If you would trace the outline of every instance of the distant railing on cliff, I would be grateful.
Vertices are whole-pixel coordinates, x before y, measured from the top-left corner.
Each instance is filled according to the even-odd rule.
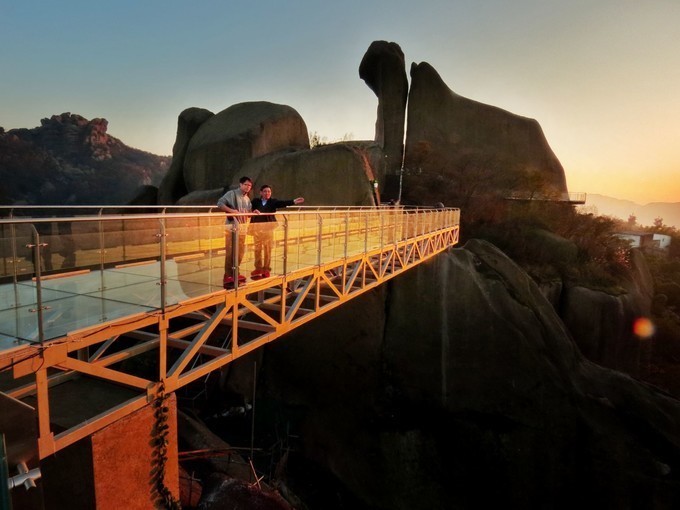
[[[553,202],[568,203],[572,205],[578,205],[585,204],[586,200],[586,192],[563,192],[547,193],[524,191],[515,191],[504,197],[508,200],[521,201],[530,201]]]

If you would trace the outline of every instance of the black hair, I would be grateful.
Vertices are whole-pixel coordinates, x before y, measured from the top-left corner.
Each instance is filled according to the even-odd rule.
[[[242,176],[239,180],[239,184],[242,184],[246,182],[251,182],[252,185],[252,179],[246,176]]]

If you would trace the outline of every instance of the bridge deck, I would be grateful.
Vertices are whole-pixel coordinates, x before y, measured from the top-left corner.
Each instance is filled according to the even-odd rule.
[[[211,213],[181,213],[156,215],[2,220],[2,251],[5,283],[0,286],[0,370],[12,369],[13,380],[4,384],[4,393],[36,404],[39,421],[41,459],[145,405],[160,392],[170,392],[181,388],[433,256],[458,242],[458,209],[350,209],[339,210],[303,210],[280,215],[272,253],[272,277],[248,281],[231,291],[222,289],[224,266],[224,215]],[[54,435],[50,422],[48,389],[76,377],[92,377],[136,390],[136,396],[65,431]],[[153,376],[129,368],[124,361],[146,353],[154,353]],[[247,275],[252,267],[252,238],[247,236],[246,255],[238,269]],[[43,272],[61,261],[63,270]],[[145,242],[152,235],[154,243]]]

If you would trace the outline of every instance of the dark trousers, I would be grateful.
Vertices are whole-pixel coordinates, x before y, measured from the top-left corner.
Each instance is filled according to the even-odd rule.
[[[255,269],[260,270],[271,271],[271,253],[274,234],[275,224],[267,222],[268,223],[251,223],[251,227],[254,240],[255,257]]]

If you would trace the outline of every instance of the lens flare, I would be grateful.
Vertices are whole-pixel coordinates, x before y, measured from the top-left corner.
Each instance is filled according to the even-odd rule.
[[[634,334],[641,338],[648,338],[652,336],[655,331],[655,327],[652,321],[645,317],[639,317],[634,321],[633,326],[633,330]]]

